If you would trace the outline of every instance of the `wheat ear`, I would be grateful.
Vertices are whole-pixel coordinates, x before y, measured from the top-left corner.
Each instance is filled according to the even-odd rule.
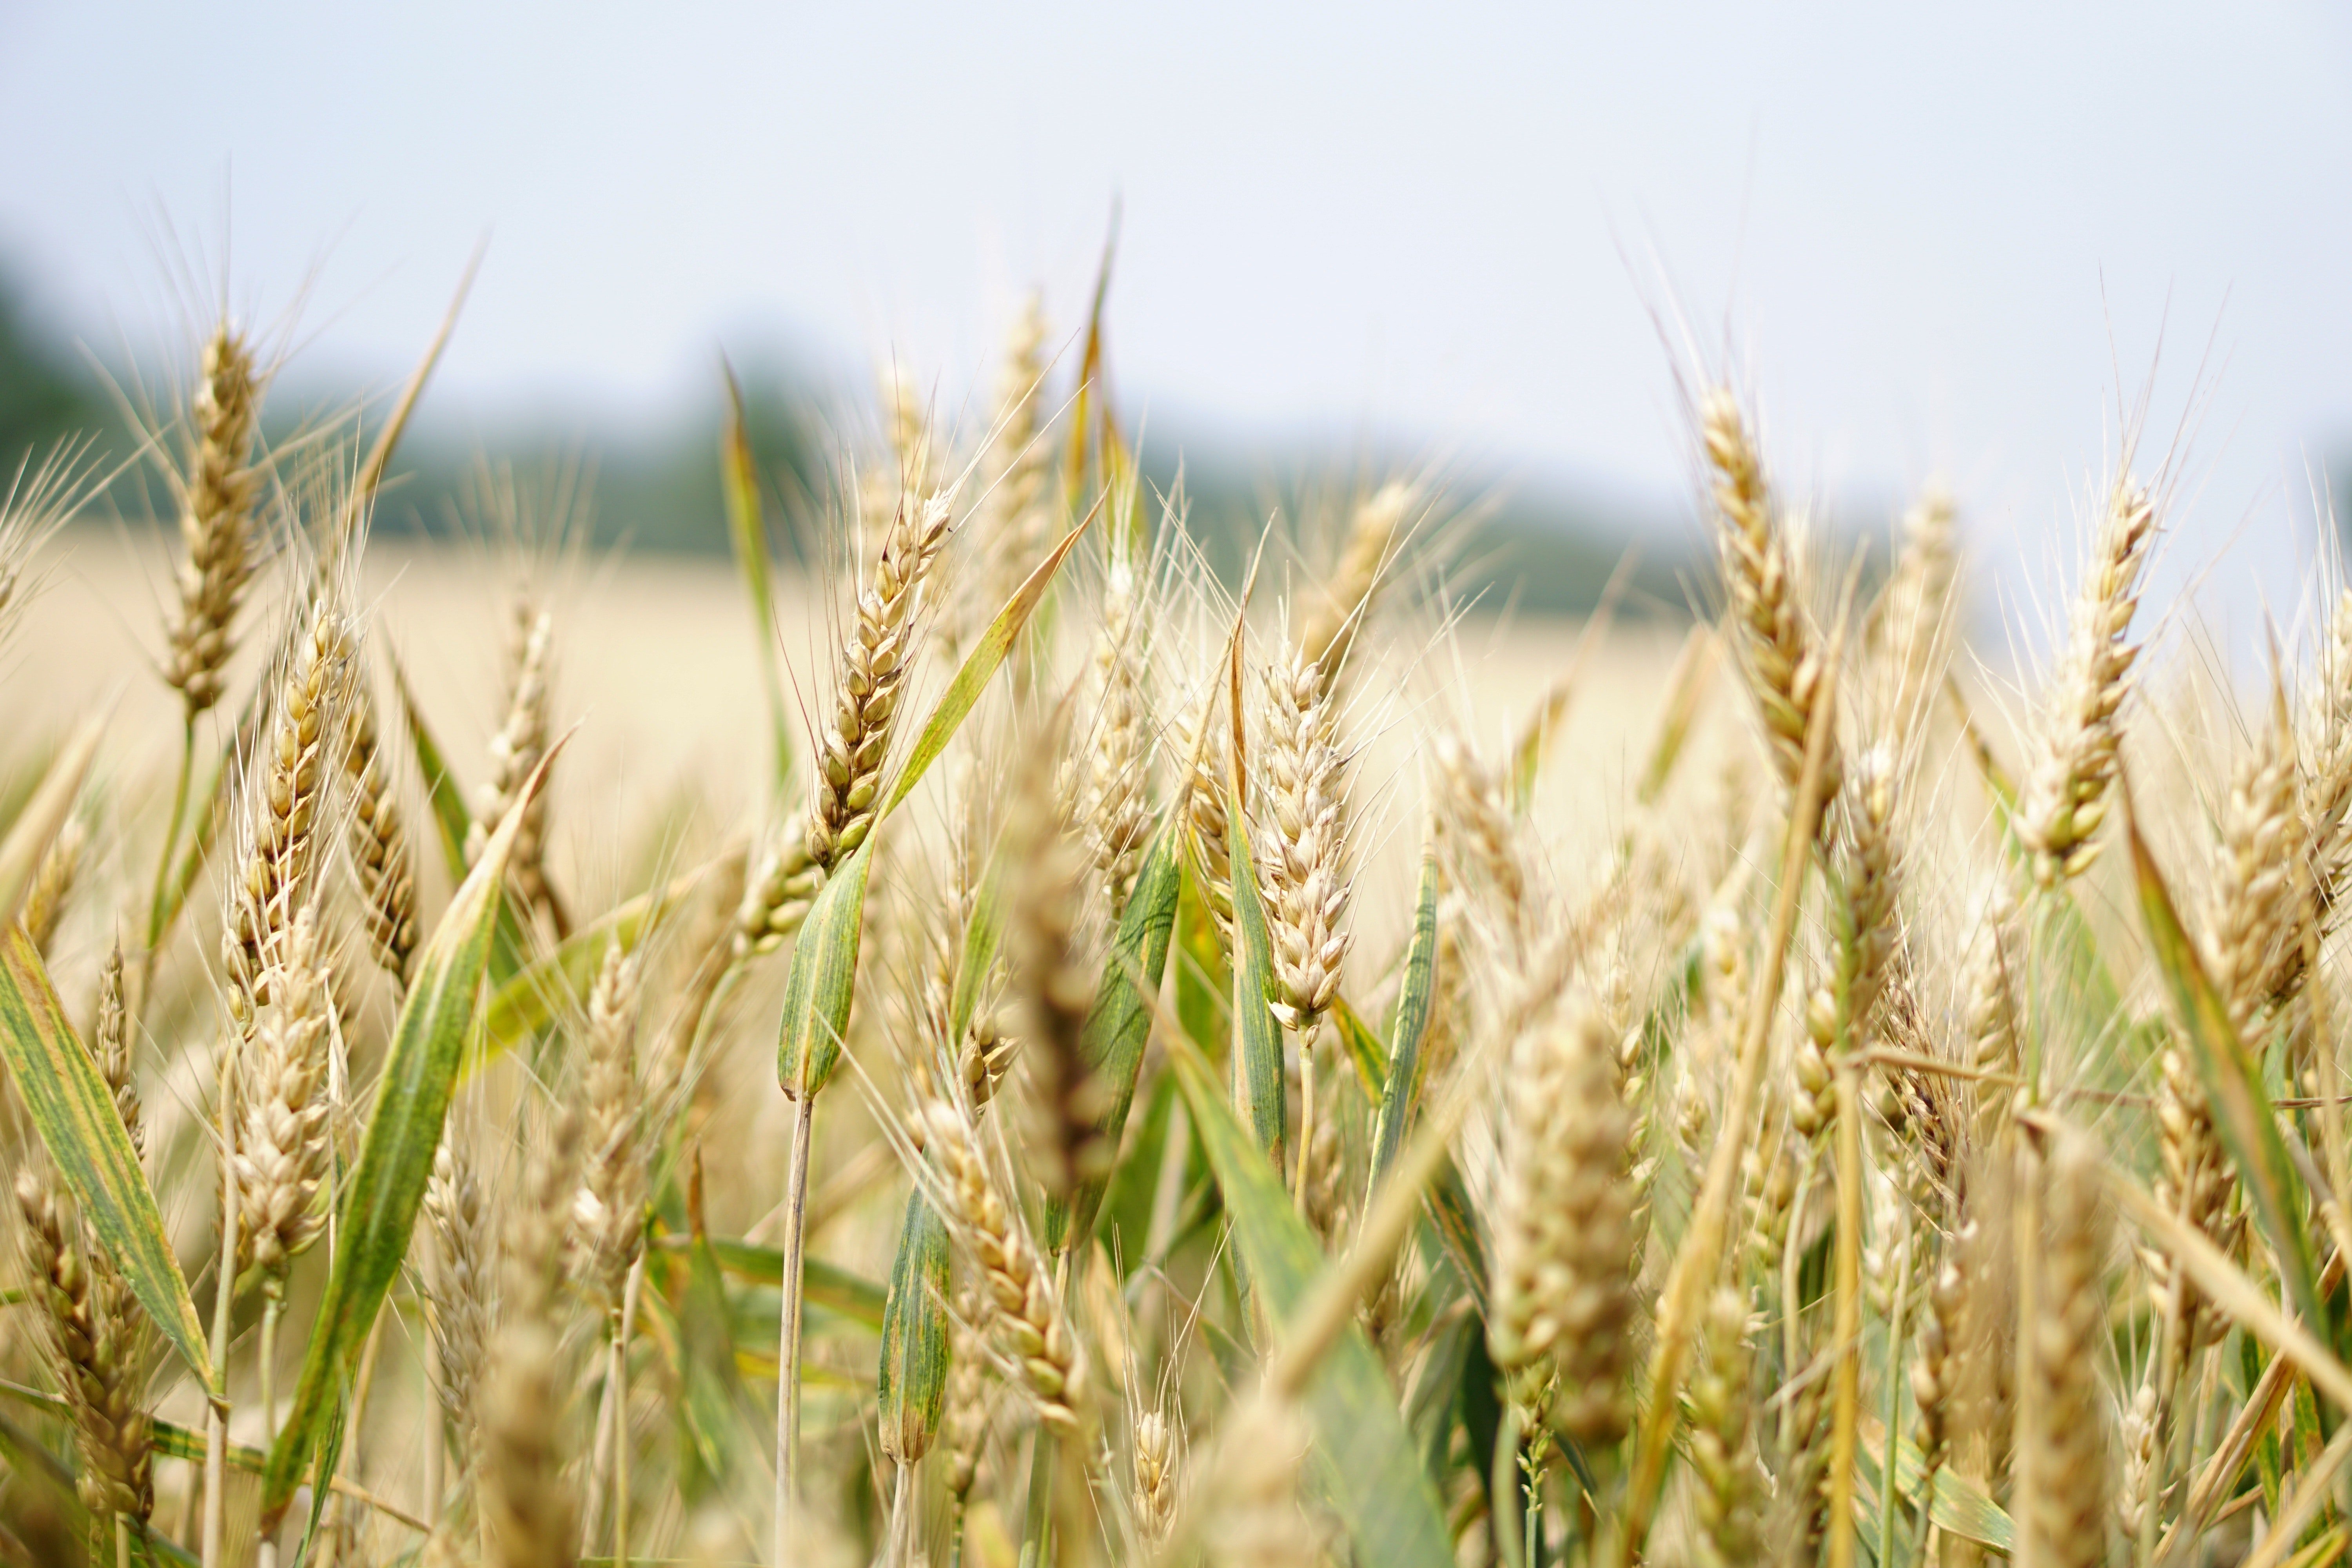
[[[489,1345],[478,1413],[478,1486],[486,1568],[567,1568],[572,1560],[574,1502],[566,1476],[561,1429],[562,1406],[562,1329],[557,1313],[559,1270],[580,1134],[576,1118],[560,1111],[526,1165],[524,1179],[509,1207],[502,1254],[499,1325]]]
[[[1784,784],[1793,787],[1802,771],[1808,731],[1825,669],[1819,635],[1799,596],[1794,563],[1774,511],[1761,461],[1737,401],[1728,391],[1718,389],[1704,398],[1699,413],[1703,449],[1711,472],[1720,570],[1750,691],[1758,703],[1770,755]],[[1835,799],[1841,773],[1833,748],[1822,763],[1823,796]]]
[[[1102,1094],[1084,1049],[1083,1030],[1095,994],[1095,971],[1086,963],[1076,927],[1081,902],[1077,854],[1039,768],[1031,766],[1010,837],[1017,868],[1005,938],[1029,1035],[1033,1079],[1044,1110],[1045,1135],[1037,1148],[1047,1189],[1064,1196],[1108,1173],[1115,1152],[1101,1129]],[[988,1076],[984,1057],[979,1066],[983,1083]]]
[[[351,811],[347,840],[362,899],[363,922],[373,955],[401,994],[404,992],[419,934],[414,858],[385,752],[377,730],[374,705],[362,682],[354,679],[349,710],[349,741],[343,753]]]
[[[2099,1369],[2107,1345],[2106,1298],[2100,1280],[2103,1237],[2095,1155],[2065,1138],[2049,1161],[2043,1200],[2044,1212],[2032,1320],[2026,1326],[2030,1383],[2021,1391],[2021,1458],[2028,1470],[2024,1525],[2032,1562],[2045,1568],[2096,1568],[2105,1560],[2107,1470]]]
[[[525,595],[518,595],[511,605],[505,717],[489,743],[489,774],[479,788],[465,845],[467,865],[477,862],[494,832],[547,753],[549,740],[553,616]],[[558,937],[568,933],[564,912],[547,875],[545,860],[547,791],[541,787],[526,805],[508,861],[508,881],[527,910],[548,922]]]
[[[1300,648],[1286,647],[1265,675],[1265,809],[1269,819],[1260,852],[1275,961],[1276,1016],[1303,1038],[1309,1037],[1336,994],[1349,939],[1346,918],[1350,886],[1344,857],[1345,760],[1336,745],[1336,714],[1318,668]]]
[[[24,1169],[16,1176],[16,1194],[24,1220],[26,1270],[46,1323],[47,1346],[72,1416],[82,1502],[89,1509],[144,1521],[153,1508],[151,1425],[143,1402],[150,1333],[129,1288],[89,1238],[79,1237],[64,1205],[35,1173]]]
[[[1091,1418],[1085,1355],[1039,1252],[1012,1200],[1004,1194],[965,1115],[951,1105],[935,1100],[924,1110],[920,1125],[926,1145],[938,1164],[942,1211],[980,1271],[986,1287],[985,1310],[999,1343],[1019,1373],[1043,1422],[1058,1428],[1077,1431]]]
[[[1583,1443],[1606,1445],[1622,1435],[1632,1412],[1626,1375],[1634,1353],[1626,1328],[1633,1311],[1628,1162],[1630,1122],[1622,1101],[1614,1045],[1597,1014],[1579,998],[1563,1001],[1556,1016],[1522,1034],[1513,1048],[1500,1139],[1500,1179],[1492,1225],[1489,1348],[1496,1364],[1522,1389],[1549,1382],[1549,1417],[1559,1431]]]
[[[437,1151],[423,1204],[434,1258],[432,1311],[436,1388],[446,1439],[460,1457],[459,1477],[470,1484],[476,1445],[477,1398],[489,1332],[493,1260],[488,1213],[483,1190],[453,1129]],[[427,1509],[437,1516],[442,1499],[428,1497]]]
[[[322,1235],[327,1217],[315,1200],[330,1164],[330,981],[315,904],[299,913],[281,958],[265,970],[268,1001],[254,1021],[240,1074],[242,1108],[235,1152],[236,1182],[242,1208],[238,1235],[247,1256],[263,1271],[265,1290],[272,1303],[281,1300],[291,1261]]]
[[[2150,494],[2126,480],[2116,482],[2095,539],[2092,563],[2074,600],[2069,641],[2045,721],[2046,734],[2020,803],[2019,831],[2032,856],[2036,879],[2046,889],[2082,873],[2098,853],[2095,835],[2107,814],[2109,792],[2117,771],[2121,732],[2118,714],[2131,689],[2131,673],[2140,647],[2127,640],[2141,589],[2141,579],[2159,531]]]
[[[580,1277],[610,1314],[618,1315],[625,1278],[642,1252],[650,1176],[646,1155],[648,1105],[635,1055],[642,963],[616,943],[608,947],[591,994],[584,1030],[582,1093],[584,1146],[582,1178],[572,1203],[572,1221],[581,1257]]]
[[[178,575],[180,605],[168,628],[163,679],[182,695],[189,722],[218,702],[223,693],[223,670],[234,647],[234,623],[252,571],[253,515],[259,479],[251,466],[262,387],[247,343],[224,322],[204,346],[191,412],[191,438],[179,486],[185,558]]]
[[[1759,1518],[1762,1477],[1753,1435],[1748,1300],[1739,1291],[1727,1288],[1717,1291],[1709,1303],[1701,1339],[1703,1355],[1689,1386],[1690,1450],[1696,1486],[1694,1499],[1699,1561],[1708,1568],[1742,1568],[1759,1560]]]
[[[51,842],[37,867],[32,885],[26,895],[21,921],[35,948],[47,958],[56,932],[71,896],[88,841],[88,830],[79,817],[69,817]]]
[[[1394,479],[1381,486],[1354,508],[1334,575],[1320,590],[1316,606],[1303,631],[1300,648],[1328,686],[1337,685],[1394,552],[1399,532],[1422,497],[1416,486]]]
[[[1144,679],[1149,597],[1122,546],[1113,546],[1117,552],[1108,569],[1089,673],[1095,701],[1094,720],[1077,736],[1081,747],[1073,760],[1076,820],[1083,826],[1095,868],[1108,894],[1110,917],[1115,922],[1123,912],[1136,878],[1151,823],[1147,786],[1150,763],[1150,725]]]
[[[819,743],[805,837],[808,861],[827,874],[862,844],[874,821],[901,690],[915,651],[914,626],[925,601],[925,584],[951,529],[954,516],[944,498],[901,505],[882,540],[841,655],[835,710]]]

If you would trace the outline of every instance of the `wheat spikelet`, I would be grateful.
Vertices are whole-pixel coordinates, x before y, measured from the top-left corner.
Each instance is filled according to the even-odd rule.
[[[1858,1043],[1869,1033],[1889,980],[1900,939],[1896,916],[1897,848],[1895,841],[1896,766],[1888,748],[1879,745],[1866,749],[1854,762],[1842,801],[1837,845],[1840,894],[1835,924],[1839,945],[1837,984],[1843,1019]]]
[[[2016,985],[2021,973],[2013,928],[2018,915],[2014,886],[2005,872],[1994,872],[1966,973],[1965,1024],[1970,1064],[1986,1075],[2015,1076],[2021,1070],[2021,1026]],[[1976,1080],[1976,1125],[1979,1142],[1993,1147],[2015,1101],[2012,1087],[1988,1077]]]
[[[477,1392],[485,1357],[490,1321],[492,1251],[488,1214],[481,1187],[453,1131],[437,1151],[423,1204],[434,1256],[433,1322],[436,1387],[446,1430],[460,1453],[473,1453]]]
[[[1016,1206],[1007,1203],[964,1115],[946,1102],[933,1100],[923,1110],[920,1130],[940,1171],[942,1209],[986,1283],[985,1310],[999,1342],[1018,1371],[1043,1422],[1075,1431],[1089,1419],[1084,1352]]]
[[[526,1163],[524,1179],[509,1209],[501,1258],[500,1321],[488,1350],[478,1410],[478,1489],[486,1568],[567,1568],[573,1559],[575,1504],[563,1468],[562,1339],[556,1310],[559,1265],[580,1133],[576,1118],[560,1112]]]
[[[2031,1384],[2021,1392],[2021,1461],[2028,1468],[2024,1525],[2032,1561],[2047,1568],[2097,1568],[2105,1559],[2107,1473],[2099,1369],[2107,1341],[2105,1296],[2101,1282],[2102,1238],[2098,1180],[2094,1155],[2067,1140],[2050,1161],[2033,1322],[2027,1326]]]
[[[1076,924],[1080,911],[1077,854],[1037,766],[1024,770],[1026,783],[1009,839],[1016,872],[1004,939],[1032,1046],[1029,1058],[1043,1115],[1043,1137],[1034,1144],[1048,1190],[1064,1196],[1108,1173],[1114,1152],[1101,1127],[1105,1096],[1086,1057],[1082,1035],[1095,993],[1095,969],[1085,962]],[[984,1083],[989,1075],[985,1052],[975,1064],[967,1047],[961,1069],[968,1082],[976,1066]]]
[[[2082,873],[2097,855],[2095,835],[2107,814],[2108,793],[2116,773],[2120,742],[2119,711],[2131,689],[2130,675],[2140,648],[2126,640],[2138,601],[2141,578],[2159,530],[2149,493],[2126,480],[2117,481],[2095,540],[2091,567],[2076,595],[2068,645],[2045,718],[2046,734],[2020,802],[2019,832],[2033,856],[2036,879],[2046,889]]]
[[[1625,1330],[1633,1310],[1631,1202],[1626,1178],[1630,1131],[1612,1043],[1589,1004],[1571,998],[1550,1018],[1520,1035],[1512,1053],[1499,1145],[1501,1163],[1492,1230],[1489,1348],[1496,1364],[1523,1386],[1551,1377],[1550,1419],[1559,1430],[1580,1441],[1607,1443],[1621,1436],[1632,1412],[1624,1379],[1633,1353]]]
[[[1092,723],[1079,735],[1080,748],[1075,760],[1076,819],[1084,826],[1094,866],[1108,893],[1110,919],[1115,922],[1124,911],[1150,829],[1151,813],[1146,786],[1150,764],[1150,722],[1142,678],[1149,605],[1133,563],[1121,555],[1108,567],[1089,668],[1096,709]]]
[[[240,1071],[242,1108],[234,1153],[240,1205],[238,1236],[241,1251],[264,1272],[265,1289],[281,1293],[293,1258],[316,1242],[327,1219],[314,1201],[330,1163],[330,1096],[329,978],[315,908],[312,904],[299,914],[282,958],[266,971],[268,1002],[256,1016]]]
[[[2325,929],[2331,931],[2339,920],[2352,869],[2352,587],[2340,591],[2331,618],[2324,661],[2320,695],[2306,722],[2303,748],[2305,755],[2306,830],[2315,897],[2328,918]]]
[[[1718,389],[1706,397],[1699,411],[1702,442],[1713,479],[1719,563],[1748,686],[1759,706],[1769,752],[1785,785],[1793,788],[1803,767],[1807,734],[1825,669],[1819,637],[1799,596],[1792,559],[1776,519],[1760,460],[1737,401],[1727,391]],[[1833,750],[1824,763],[1822,791],[1833,799],[1841,774]]]
[[[770,832],[754,872],[747,877],[731,938],[732,959],[739,964],[755,954],[771,952],[799,929],[823,881],[824,872],[811,857],[803,832],[796,828]]]
[[[2307,861],[2296,762],[2282,715],[2278,725],[2259,728],[2252,751],[2235,766],[2221,810],[2214,878],[2213,917],[2205,945],[2209,971],[2242,1039],[2264,1009],[2289,1001],[2302,976],[2304,954],[2299,925]]]
[[[1963,1248],[1947,1242],[1927,1289],[1926,1306],[1910,1367],[1910,1384],[1916,1417],[1916,1442],[1920,1454],[1923,1477],[1932,1480],[1948,1457],[1958,1369],[1956,1352],[1961,1342],[1967,1279],[1959,1264]]]
[[[553,619],[528,595],[519,594],[511,603],[505,716],[488,745],[489,774],[478,791],[465,847],[467,864],[474,864],[547,752],[550,736],[551,667]],[[521,822],[508,857],[508,881],[527,910],[548,923],[559,938],[569,929],[545,869],[547,792],[543,787],[525,805]]]
[[[991,433],[981,464],[982,495],[976,508],[973,534],[982,593],[974,622],[994,615],[1020,586],[1045,552],[1050,517],[1045,496],[1051,452],[1040,437],[1040,389],[1046,369],[1044,352],[1046,331],[1040,300],[1033,293],[1027,297],[1005,343],[994,389]]]
[[[1892,672],[1887,710],[1900,730],[1907,732],[1924,718],[1930,693],[1941,672],[1952,637],[1958,562],[1954,535],[1955,504],[1950,492],[1937,481],[1928,485],[1905,516],[1903,543],[1885,594],[1881,614],[1874,626],[1875,648]]]
[[[975,1484],[989,1427],[988,1390],[989,1364],[984,1343],[976,1326],[983,1321],[986,1309],[980,1295],[967,1287],[959,1293],[950,1322],[950,1366],[942,1426],[948,1489],[957,1509],[961,1510]]]
[[[1753,1434],[1748,1301],[1738,1291],[1727,1288],[1717,1291],[1709,1302],[1703,1334],[1703,1359],[1688,1390],[1690,1448],[1697,1531],[1697,1560],[1707,1568],[1742,1568],[1759,1560],[1759,1514],[1762,1478]]]
[[[1501,932],[1515,951],[1522,951],[1534,935],[1531,927],[1535,910],[1517,829],[1506,799],[1502,782],[1460,735],[1442,731],[1431,747],[1439,783],[1437,821],[1457,884],[1477,889],[1494,908]]]
[[[168,626],[163,679],[181,694],[190,722],[218,702],[223,693],[223,670],[234,647],[234,622],[253,568],[251,530],[258,478],[251,466],[262,387],[247,343],[224,322],[204,346],[191,411],[191,439],[178,484],[185,558],[178,574],[179,611]]]
[[[1421,499],[1417,488],[1402,480],[1386,482],[1355,507],[1333,577],[1318,590],[1316,605],[1301,636],[1301,652],[1321,675],[1327,688],[1336,685],[1366,618],[1405,521]]]
[[[110,948],[101,966],[99,1003],[91,1043],[92,1055],[114,1100],[117,1114],[128,1134],[135,1152],[144,1155],[146,1143],[142,1104],[137,1086],[124,999],[124,968],[119,942]]]
[[[935,498],[919,504],[902,504],[883,538],[841,656],[835,711],[820,739],[805,836],[807,858],[819,871],[829,873],[861,844],[873,824],[900,693],[914,651],[913,628],[925,599],[925,582],[952,528],[953,515],[945,499]]]
[[[616,943],[608,947],[590,997],[586,1021],[581,1092],[585,1148],[581,1182],[572,1203],[572,1221],[580,1255],[576,1274],[611,1314],[619,1312],[625,1279],[642,1250],[650,1175],[644,1149],[649,1100],[636,1067],[635,1040],[641,974],[641,962]]]
[[[1277,1016],[1301,1037],[1309,1036],[1336,994],[1349,939],[1346,920],[1349,884],[1344,858],[1344,759],[1335,744],[1336,715],[1317,668],[1301,650],[1286,647],[1265,674],[1265,809],[1269,819],[1258,850],[1275,958]]]
[[[249,1033],[255,1006],[268,1000],[268,972],[281,963],[299,909],[309,901],[313,845],[348,681],[351,636],[347,620],[329,596],[313,600],[300,632],[294,637],[277,686],[277,704],[245,780],[246,809],[239,835],[244,876],[227,879],[222,940],[231,1015]]]
[[[71,896],[87,843],[88,830],[79,817],[69,817],[56,836],[37,868],[34,881],[26,892],[23,910],[19,918],[35,948],[47,957],[58,927]]]
[[[1165,1539],[1181,1496],[1177,1426],[1162,1410],[1141,1411],[1135,1418],[1132,1438],[1132,1504],[1137,1530],[1144,1543],[1155,1545]]]
[[[1175,738],[1179,754],[1185,758],[1190,781],[1184,791],[1188,849],[1196,883],[1221,931],[1229,937],[1232,917],[1232,889],[1227,806],[1227,740],[1214,721],[1218,689],[1216,682],[1210,682],[1198,704],[1180,719]]]
[[[46,1327],[47,1348],[72,1416],[82,1502],[92,1510],[146,1520],[153,1504],[151,1427],[143,1402],[149,1331],[127,1284],[113,1271],[102,1250],[78,1236],[63,1205],[31,1170],[19,1170],[15,1189],[24,1220],[26,1271]]]
[[[419,937],[413,853],[376,724],[374,706],[362,682],[354,680],[349,711],[349,740],[343,754],[350,807],[348,846],[361,895],[363,921],[373,956],[403,994]]]

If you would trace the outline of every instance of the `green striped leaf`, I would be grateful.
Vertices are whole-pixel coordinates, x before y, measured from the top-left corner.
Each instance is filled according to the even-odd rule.
[[[343,1392],[373,1322],[403,1264],[478,1006],[500,911],[506,866],[525,810],[543,782],[561,742],[538,765],[462,883],[418,960],[380,1079],[376,1102],[341,1212],[341,1244],[310,1333],[299,1383],[264,1476],[263,1520],[274,1527],[294,1497],[309,1459],[338,1417]]]
[[[950,1008],[949,1035],[950,1042],[961,1042],[975,1013],[981,990],[994,962],[1000,945],[1006,902],[1008,861],[1003,853],[992,854],[975,893],[971,914],[966,925]]]
[[[949,1237],[946,1225],[918,1186],[909,1193],[889,1283],[879,1351],[877,1399],[880,1426],[887,1443],[894,1432],[917,1439],[907,1446],[918,1457],[928,1448],[940,1426],[950,1367],[949,1328],[946,1301],[950,1285]]]
[[[1256,879],[1247,826],[1238,793],[1229,787],[1227,803],[1233,912],[1234,963],[1233,1049],[1234,1097],[1262,1149],[1279,1169],[1286,1129],[1285,1079],[1281,1032],[1271,1008],[1275,974],[1270,932]]]
[[[721,458],[722,482],[731,547],[751,601],[759,647],[760,667],[769,713],[773,759],[772,786],[780,796],[790,782],[793,751],[779,659],[768,542],[755,461],[750,440],[742,393],[730,366],[723,367],[729,405]]]
[[[1416,902],[1413,929],[1405,957],[1405,973],[1391,1032],[1390,1057],[1376,1127],[1369,1191],[1375,1191],[1395,1158],[1419,1100],[1423,1075],[1422,1046],[1430,1022],[1435,985],[1438,907],[1441,879],[1434,842],[1424,845]]]
[[[461,880],[466,877],[465,844],[472,820],[461,789],[407,682],[400,661],[387,650],[386,655],[417,766],[426,787],[432,816],[446,867],[453,880]]]
[[[883,1285],[823,1259],[806,1258],[803,1284],[803,1300],[878,1331],[884,1320],[886,1294]],[[781,1249],[730,1238],[713,1238],[708,1243],[719,1268],[749,1283],[780,1289],[783,1273]]]
[[[1099,501],[1018,588],[982,634],[928,718],[879,815],[886,817],[909,795],[952,739],[1028,623],[1059,568],[1100,510]]]
[[[1037,568],[996,616],[935,705],[866,837],[825,883],[814,901],[798,935],[788,972],[779,1044],[779,1082],[791,1096],[819,1093],[836,1068],[854,994],[866,888],[878,827],[908,795],[952,740],[1022,631],[1060,565],[1091,521],[1091,512]]]
[[[608,945],[617,942],[625,952],[634,950],[648,930],[667,916],[726,856],[677,876],[661,888],[634,897],[572,933],[554,949],[528,964],[494,990],[487,1008],[483,1029],[465,1069],[469,1074],[546,1027],[554,1018],[579,1007],[593,984]]]
[[[877,837],[873,831],[818,891],[798,934],[788,971],[778,1050],[778,1080],[789,1097],[800,1100],[821,1092],[838,1065],[852,1005],[862,931],[864,901]]]
[[[2302,1188],[2279,1134],[2276,1118],[2256,1065],[2229,1016],[2225,1004],[2204,970],[2130,808],[2126,793],[2125,816],[2135,879],[2153,957],[2170,994],[2219,1131],[2249,1196],[2251,1205],[2272,1243],[2292,1299],[2304,1322],[2321,1331],[2330,1321],[2323,1311],[2305,1226]]]
[[[1338,1338],[1307,1383],[1302,1401],[1318,1434],[1314,1461],[1331,1504],[1349,1528],[1360,1568],[1445,1568],[1454,1561],[1443,1510],[1377,1355],[1359,1326],[1351,1322]],[[1234,1237],[1252,1288],[1278,1330],[1306,1305],[1328,1264],[1253,1132],[1244,1130],[1224,1100],[1213,1068],[1189,1041],[1171,1041],[1170,1058],[1234,1225]]]
[[[208,1390],[217,1387],[203,1328],[137,1155],[98,1067],[68,1022],[37,950],[20,924],[12,921],[0,937],[0,1047],[32,1123],[80,1212],[153,1322]]]

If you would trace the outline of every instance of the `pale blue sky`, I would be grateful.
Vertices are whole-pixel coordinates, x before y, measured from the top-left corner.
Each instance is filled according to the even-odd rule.
[[[2352,437],[2352,26],[2319,5],[1324,5],[1066,6],[72,4],[15,0],[0,13],[0,251],[27,269],[44,305],[80,337],[146,345],[167,303],[156,241],[162,217],[204,256],[232,237],[236,298],[274,311],[318,266],[304,310],[320,374],[395,377],[427,332],[477,237],[493,234],[487,268],[445,373],[445,417],[553,406],[560,422],[654,417],[705,388],[713,347],[781,340],[844,370],[888,347],[961,397],[1023,285],[1042,281],[1062,321],[1076,316],[1114,192],[1127,207],[1112,340],[1122,391],[1171,427],[1349,437],[1371,427],[1421,446],[1669,498],[1686,482],[1669,368],[1650,312],[1685,310],[1710,352],[1729,340],[1762,395],[1783,468],[1839,494],[1894,492],[1935,467],[1954,474],[1987,548],[2037,563],[2154,363],[2159,437],[2208,364],[2179,563],[2206,561],[2242,522],[2273,541],[2305,498],[2305,466]],[[2223,564],[2290,594],[2285,545],[2252,542]]]

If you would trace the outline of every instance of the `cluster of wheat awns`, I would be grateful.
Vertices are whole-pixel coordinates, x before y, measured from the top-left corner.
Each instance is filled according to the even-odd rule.
[[[2120,454],[2046,679],[2002,688],[1956,655],[1964,619],[1954,503],[1929,488],[1875,565],[1796,526],[1743,403],[1713,390],[1688,411],[1719,616],[1689,627],[1625,767],[1559,739],[1591,702],[1586,646],[1522,729],[1494,744],[1444,571],[1454,551],[1426,479],[1306,504],[1240,586],[1211,571],[1177,485],[1148,479],[1105,392],[1099,318],[1060,358],[1034,304],[1014,331],[984,421],[948,429],[901,374],[807,531],[825,630],[797,668],[768,670],[783,758],[749,805],[709,798],[617,847],[584,775],[548,789],[572,715],[555,551],[522,559],[488,741],[470,754],[416,706],[362,584],[367,517],[407,403],[362,461],[333,429],[270,440],[268,363],[228,324],[206,335],[182,412],[153,434],[184,542],[152,662],[176,697],[172,788],[65,746],[0,846],[0,1010],[19,1262],[0,1301],[0,1561],[540,1564],[580,1562],[1825,1563],[2332,1562],[2346,1550],[2346,1362],[2341,921],[2352,879],[2352,593],[2317,605],[2306,669],[2276,654],[2260,696],[2148,683],[2142,595],[2168,489]],[[19,478],[0,531],[0,599],[85,489],[65,458]],[[760,484],[736,427],[739,568],[763,618],[775,600]],[[601,907],[581,866],[661,868]]]

